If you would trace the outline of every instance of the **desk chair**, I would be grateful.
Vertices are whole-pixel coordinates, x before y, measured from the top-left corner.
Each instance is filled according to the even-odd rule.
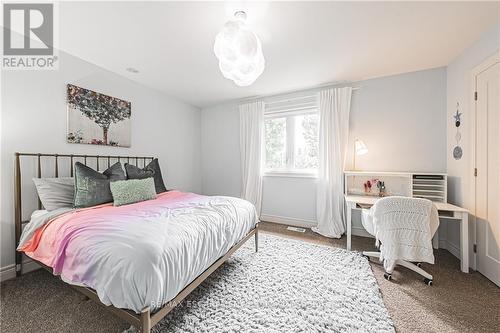
[[[398,265],[403,266],[423,276],[426,285],[432,285],[433,277],[419,266],[422,261],[434,264],[432,238],[439,225],[438,211],[431,200],[405,197],[388,197],[378,200],[370,210],[363,210],[362,217],[362,223],[366,230],[376,238],[376,245],[381,252],[362,252],[366,256],[379,258],[384,264],[385,273],[384,277],[391,281],[394,268]]]

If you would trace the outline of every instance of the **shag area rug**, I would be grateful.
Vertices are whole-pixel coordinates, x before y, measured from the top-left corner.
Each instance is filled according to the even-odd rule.
[[[351,252],[341,249],[302,242],[260,233],[259,238],[259,252],[255,252],[254,243],[251,239],[243,246],[221,267],[215,272],[166,317],[151,330],[156,333],[164,332],[394,332],[393,323],[384,304],[376,281],[367,259],[357,252]]]

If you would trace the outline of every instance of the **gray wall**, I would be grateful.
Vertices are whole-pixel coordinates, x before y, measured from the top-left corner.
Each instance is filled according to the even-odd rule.
[[[13,170],[14,152],[78,153],[89,154],[151,155],[159,158],[167,187],[196,192],[201,191],[200,159],[200,109],[151,89],[77,58],[60,51],[60,65],[57,71],[2,71],[1,156],[2,160],[1,181],[1,264],[3,269],[14,263],[13,183]],[[132,148],[104,147],[66,143],[66,83],[71,83],[132,102],[131,134],[132,138]],[[23,183],[23,189],[27,195],[24,207],[24,218],[28,219],[32,210],[36,208],[33,184],[28,176]],[[44,176],[51,176],[52,169],[47,169]]]
[[[203,194],[212,195],[225,195],[239,197],[241,193],[240,145],[239,136],[239,116],[237,104],[231,103],[201,110],[201,150],[202,190]]]
[[[413,171],[446,172],[446,68],[428,70],[362,81],[352,84],[362,88],[353,92],[352,106],[350,124],[351,129],[346,169],[350,169],[352,162],[352,144],[355,137],[362,139],[368,147],[369,153],[357,158],[357,168],[365,170],[392,171]],[[203,109],[201,117],[202,139],[202,190],[204,194],[240,195],[241,181],[239,149],[239,119],[237,102]],[[263,186],[263,203],[262,214],[280,219],[287,222],[309,226],[316,223],[316,182],[315,178],[264,177]],[[355,227],[361,228],[358,220]]]
[[[448,193],[450,202],[467,208],[472,211],[474,207],[474,198],[470,195],[473,184],[472,173],[474,161],[471,151],[474,142],[471,134],[474,122],[473,115],[471,108],[473,100],[473,84],[471,74],[472,69],[479,65],[489,57],[500,50],[500,22],[481,35],[477,41],[465,50],[450,63],[447,69],[447,171],[449,179]],[[463,158],[456,161],[451,154],[456,142],[455,138],[456,132],[453,115],[456,111],[456,102],[459,102],[462,115],[461,136],[462,136],[460,144],[463,149]],[[450,222],[446,226],[449,246],[456,250],[460,249],[460,231],[459,224]],[[469,234],[471,244],[475,243],[475,227],[471,218]],[[472,245],[470,247],[471,264],[473,261]]]
[[[403,171],[446,172],[446,68],[433,69],[363,81],[356,84],[362,88],[353,93],[350,121],[350,142],[347,156],[346,169],[352,168],[352,148],[355,137],[361,139],[367,146],[369,151],[366,155],[358,156],[356,160],[356,169],[371,171]]]

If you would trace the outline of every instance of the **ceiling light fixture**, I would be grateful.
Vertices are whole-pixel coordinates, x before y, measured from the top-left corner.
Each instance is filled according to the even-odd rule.
[[[234,19],[228,21],[215,38],[214,48],[214,52],[219,61],[219,67],[224,77],[231,80],[238,86],[249,86],[263,73],[265,66],[265,60],[263,55],[261,42],[257,35],[250,28],[246,23],[246,13],[243,11],[237,11],[234,15]]]

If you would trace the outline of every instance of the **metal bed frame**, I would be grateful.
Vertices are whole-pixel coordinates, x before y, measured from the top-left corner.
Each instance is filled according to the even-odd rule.
[[[15,233],[15,262],[16,276],[20,276],[22,272],[22,252],[17,251],[23,225],[29,222],[22,219],[22,196],[21,157],[27,157],[36,158],[37,166],[37,177],[41,179],[42,171],[42,162],[43,158],[54,158],[54,177],[59,177],[59,158],[69,159],[70,163],[70,176],[74,175],[74,159],[83,159],[83,162],[86,166],[88,159],[95,159],[97,168],[99,171],[99,163],[105,161],[108,168],[113,160],[120,162],[125,159],[128,163],[135,161],[134,165],[139,166],[140,162],[145,166],[147,161],[151,161],[155,157],[140,156],[98,155],[68,154],[30,153],[23,153],[15,152],[14,189],[14,199],[15,207],[14,211]],[[140,329],[143,333],[150,332],[151,328],[160,321],[174,308],[221,265],[239,248],[249,239],[253,236],[255,237],[255,251],[258,252],[258,223],[243,239],[236,244],[223,256],[216,261],[194,280],[178,293],[176,297],[165,304],[156,312],[152,312],[149,306],[145,307],[139,314],[127,309],[123,309],[105,305],[100,301],[95,290],[90,288],[71,285],[70,286],[101,305],[122,319]],[[52,273],[51,268],[35,260],[32,260],[44,268]],[[40,200],[38,197],[38,209],[43,208]]]

